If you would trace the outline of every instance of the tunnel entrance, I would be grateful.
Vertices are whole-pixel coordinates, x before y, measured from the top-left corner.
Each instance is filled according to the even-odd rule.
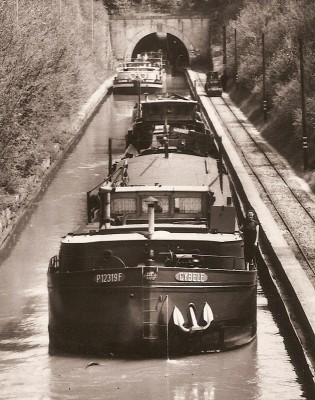
[[[142,38],[136,45],[132,53],[132,58],[136,58],[137,54],[146,52],[162,50],[162,52],[169,65],[173,67],[185,65],[189,65],[189,56],[188,51],[186,47],[182,41],[177,37],[169,33],[165,34],[152,33]]]

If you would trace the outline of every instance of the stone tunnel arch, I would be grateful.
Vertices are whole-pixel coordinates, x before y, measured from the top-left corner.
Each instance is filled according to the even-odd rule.
[[[136,58],[139,53],[154,51],[161,51],[164,56],[167,60],[169,65],[173,66],[184,65],[189,65],[189,54],[188,50],[181,40],[173,35],[168,33],[165,35],[160,35],[156,33],[153,33],[143,37],[135,46],[132,54],[132,58]]]
[[[162,24],[157,24],[150,28],[146,27],[137,32],[129,41],[128,45],[125,51],[124,58],[129,60],[132,56],[134,50],[139,42],[144,38],[152,34],[157,34],[162,33],[165,35],[171,35],[180,40],[187,51],[187,55],[189,64],[191,60],[191,56],[189,50],[195,49],[193,45],[189,38],[178,29]]]

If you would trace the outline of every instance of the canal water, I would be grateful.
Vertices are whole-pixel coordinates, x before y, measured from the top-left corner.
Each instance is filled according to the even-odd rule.
[[[155,359],[135,360],[112,357],[104,358],[48,354],[48,315],[46,274],[49,258],[58,253],[60,237],[76,228],[86,218],[85,211],[86,192],[102,180],[107,168],[107,145],[109,136],[113,137],[115,151],[120,154],[124,147],[123,137],[129,125],[132,109],[137,98],[133,96],[117,96],[109,95],[102,105],[74,150],[68,155],[47,188],[32,207],[25,224],[0,252],[0,399],[57,399],[184,400],[224,400],[277,399],[292,400],[312,398],[302,374],[295,367],[286,348],[286,342],[280,331],[261,288],[258,291],[258,330],[257,339],[247,346],[233,351],[173,359]],[[183,86],[183,77],[167,78],[168,90],[179,93]]]

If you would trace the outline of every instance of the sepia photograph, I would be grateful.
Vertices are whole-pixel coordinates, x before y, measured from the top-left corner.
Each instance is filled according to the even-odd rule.
[[[308,0],[0,0],[0,400],[315,400],[315,1]]]

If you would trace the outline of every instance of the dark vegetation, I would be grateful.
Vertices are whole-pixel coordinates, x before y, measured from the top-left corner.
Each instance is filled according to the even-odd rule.
[[[78,110],[103,81],[106,76],[110,58],[109,51],[107,14],[102,2],[94,2],[92,23],[91,0],[73,0],[56,2],[32,0],[7,1],[3,0],[0,4],[0,131],[0,211],[8,206],[13,210],[32,191],[43,174],[46,166],[55,160],[74,134]]]
[[[102,0],[110,14],[133,15],[147,13],[165,13],[179,15],[190,16],[196,14],[202,15],[206,13],[206,15],[212,15],[214,19],[217,19],[219,13],[223,15],[223,11],[226,18],[234,16],[243,0],[234,1],[236,0]]]
[[[311,187],[315,190],[315,87],[315,4],[313,0],[244,0],[244,7],[236,18],[227,24],[228,48],[227,62],[228,72],[232,82],[235,74],[235,28],[237,41],[237,59],[239,80],[238,89],[231,89],[231,96],[242,106],[245,111],[258,126],[265,137],[283,154],[296,169],[309,183]],[[303,39],[304,57],[305,85],[306,117],[309,148],[308,155],[310,170],[304,174],[303,167],[301,90],[299,39]],[[262,118],[262,35],[263,31],[265,38],[266,92],[268,103],[268,117],[265,123]]]

